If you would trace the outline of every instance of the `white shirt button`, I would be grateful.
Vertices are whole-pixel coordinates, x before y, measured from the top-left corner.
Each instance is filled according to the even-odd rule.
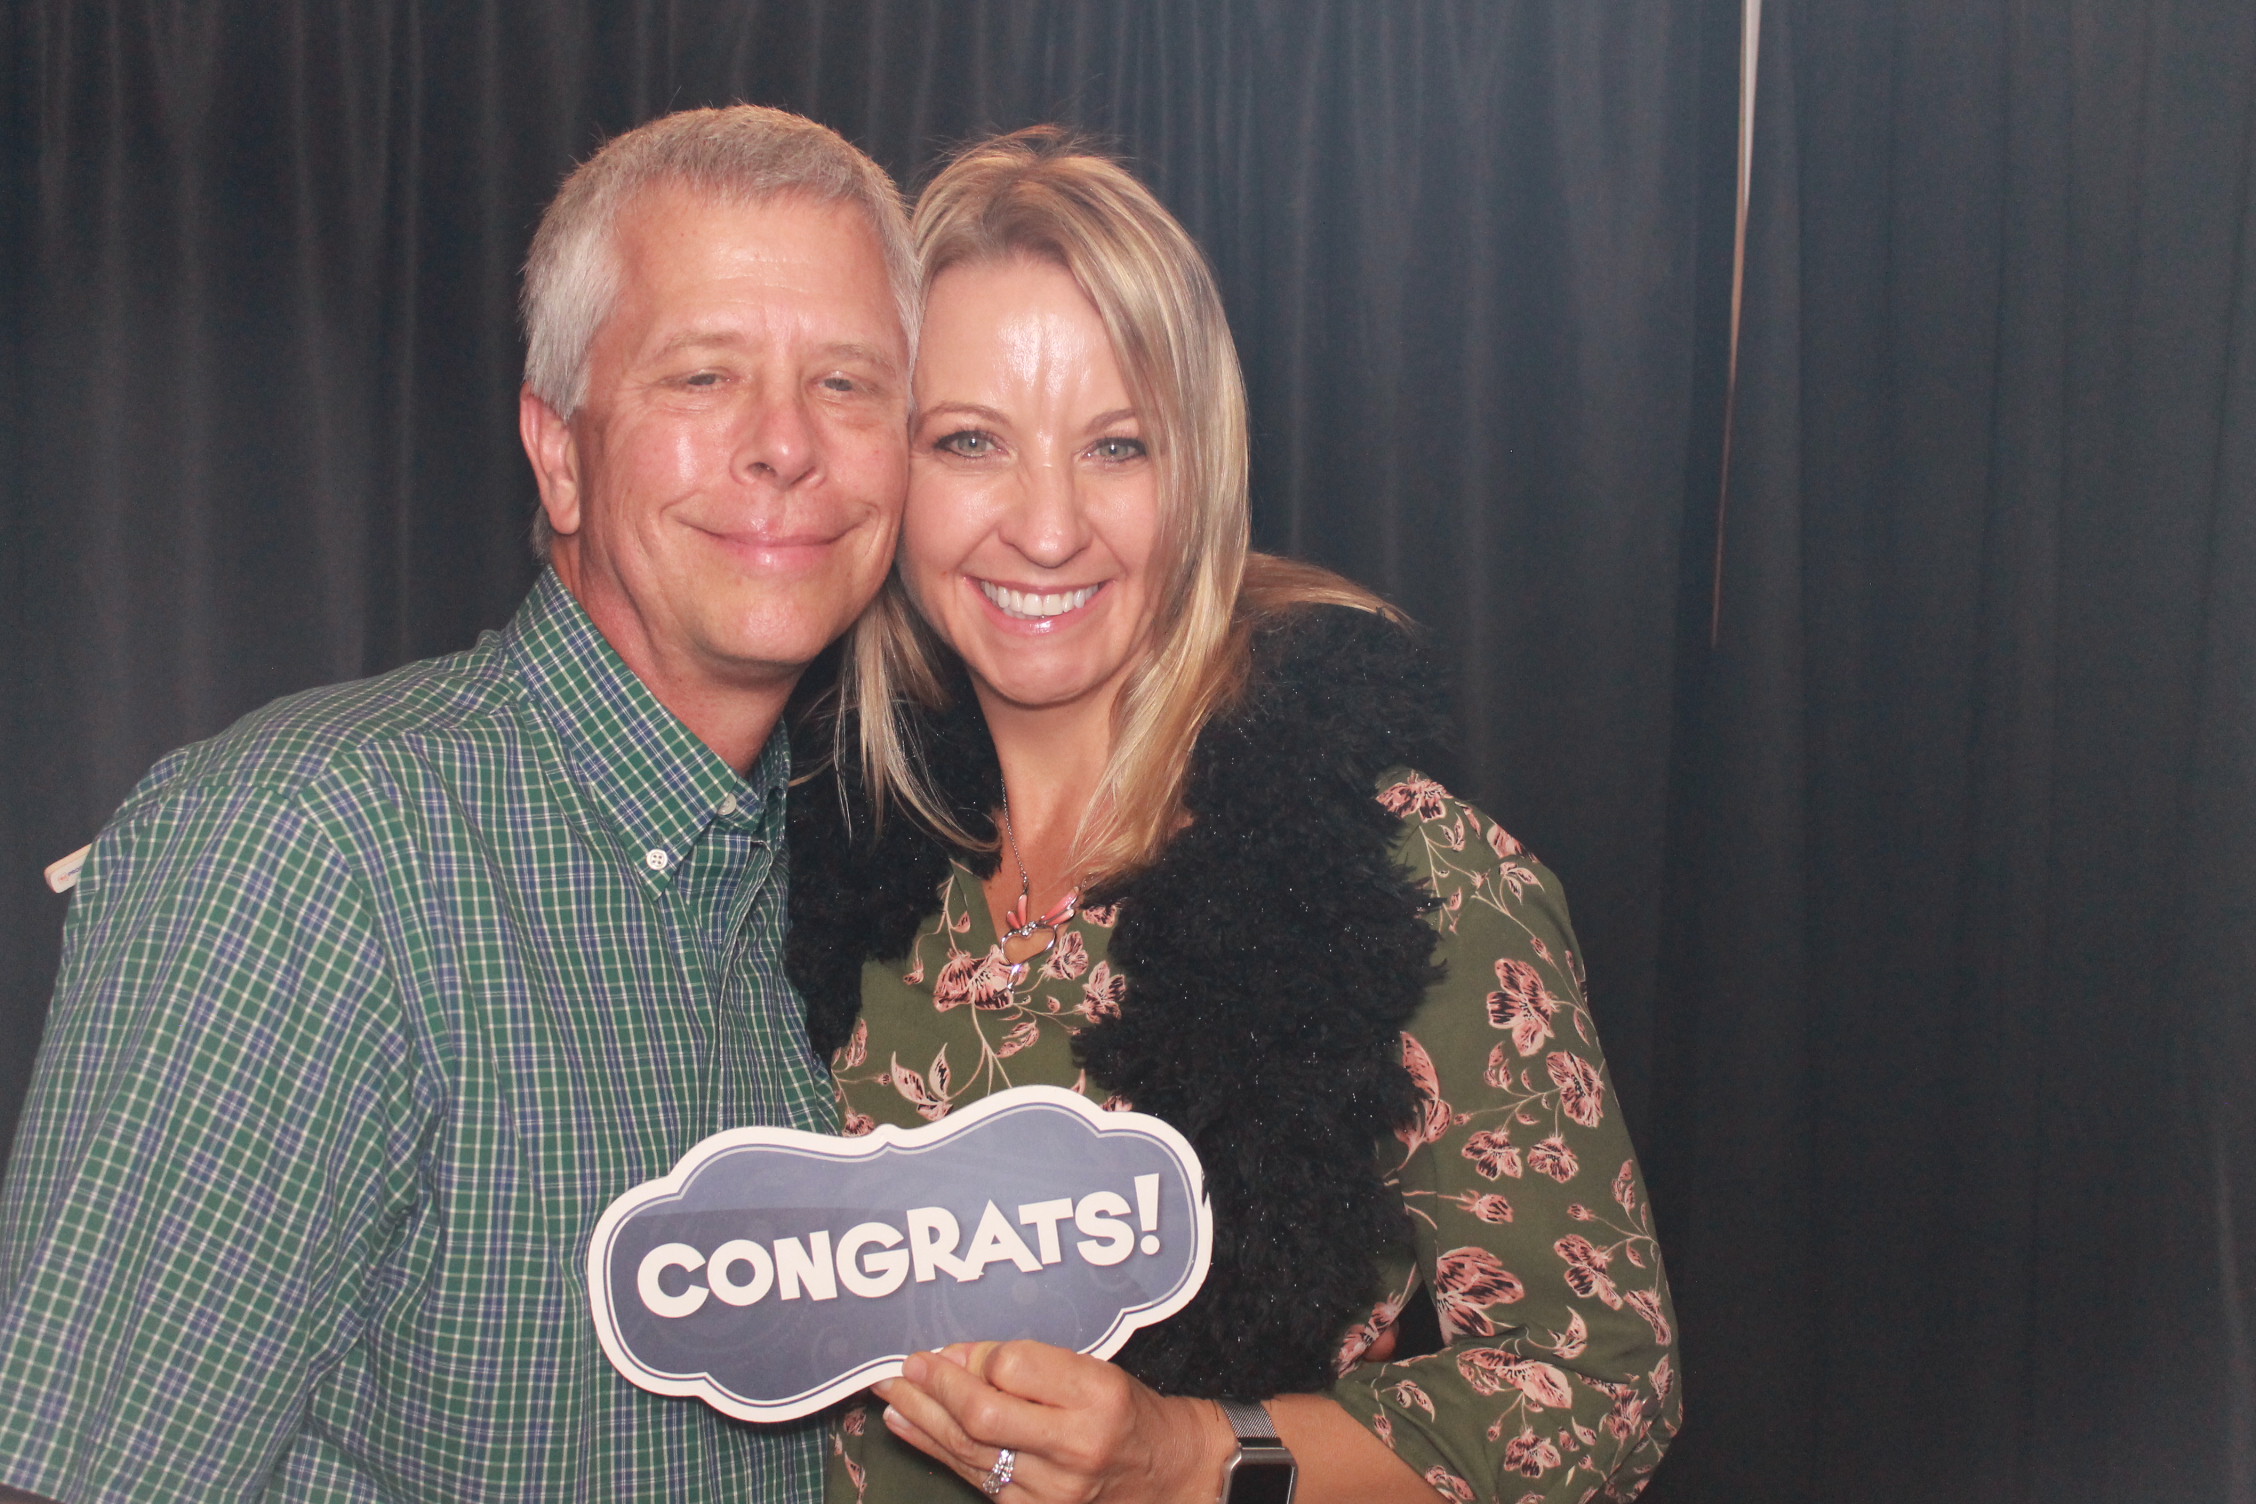
[[[646,852],[644,860],[650,869],[661,872],[669,867],[671,860],[669,853],[663,849],[652,849]]]
[[[718,806],[720,815],[731,816],[735,814],[740,806],[736,793],[732,792],[724,795]]]

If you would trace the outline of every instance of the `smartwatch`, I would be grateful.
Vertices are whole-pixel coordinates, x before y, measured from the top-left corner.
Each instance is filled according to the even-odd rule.
[[[1279,1438],[1265,1405],[1227,1400],[1218,1401],[1237,1439],[1238,1450],[1225,1469],[1221,1504],[1292,1504],[1297,1480],[1297,1462]]]

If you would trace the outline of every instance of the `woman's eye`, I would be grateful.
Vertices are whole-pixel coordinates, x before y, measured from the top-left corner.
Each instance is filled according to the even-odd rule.
[[[985,457],[994,453],[998,447],[993,435],[977,430],[963,430],[944,436],[933,445],[937,451],[969,458]]]
[[[1142,458],[1147,452],[1146,447],[1140,439],[1123,436],[1115,436],[1098,440],[1090,452],[1098,459],[1113,462],[1121,462]]]

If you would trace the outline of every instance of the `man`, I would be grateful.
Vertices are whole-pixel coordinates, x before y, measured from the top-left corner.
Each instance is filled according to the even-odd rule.
[[[781,967],[785,746],[775,724],[800,670],[861,611],[888,568],[906,477],[906,394],[916,278],[898,194],[880,169],[819,125],[742,106],[670,116],[614,141],[573,175],[543,219],[526,272],[528,360],[520,427],[540,485],[547,570],[509,628],[462,654],[285,700],[160,763],[103,832],[81,876],[47,1038],[0,1209],[0,1484],[56,1500],[756,1500],[814,1496],[820,1464],[811,1430],[754,1428],[631,1388],[603,1360],[588,1316],[581,1260],[601,1208],[718,1129],[760,1121],[827,1130],[833,1108]]]

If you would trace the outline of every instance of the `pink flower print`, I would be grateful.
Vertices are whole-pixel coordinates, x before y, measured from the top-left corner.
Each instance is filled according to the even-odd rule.
[[[1078,931],[1068,931],[1060,936],[1045,960],[1041,972],[1043,978],[1053,980],[1073,980],[1079,978],[1089,967],[1089,956],[1084,939]]]
[[[1008,1032],[996,1051],[998,1058],[1009,1057],[1034,1044],[1040,1036],[1040,1025],[1035,1019],[1022,1019]]]
[[[1514,1044],[1522,1057],[1532,1057],[1552,1034],[1550,1021],[1560,1001],[1548,992],[1534,967],[1515,958],[1498,958],[1494,967],[1500,989],[1487,995],[1487,1011],[1492,1027],[1510,1030]]]
[[[1542,1140],[1528,1150],[1528,1163],[1531,1168],[1563,1184],[1572,1179],[1579,1171],[1579,1161],[1563,1139],[1555,1135]]]
[[[1344,1375],[1356,1366],[1377,1340],[1379,1333],[1366,1323],[1357,1323],[1348,1330],[1335,1354],[1334,1365],[1335,1375]]]
[[[1604,1422],[1607,1430],[1619,1441],[1627,1443],[1635,1438],[1645,1430],[1644,1409],[1644,1397],[1632,1389],[1614,1398]]]
[[[1525,1296],[1525,1288],[1516,1276],[1504,1268],[1494,1254],[1481,1247],[1462,1247],[1442,1254],[1437,1261],[1435,1301],[1444,1334],[1493,1336],[1496,1328],[1485,1313],[1491,1305],[1516,1303]]]
[[[1489,1396],[1508,1386],[1519,1391],[1533,1408],[1572,1409],[1573,1397],[1564,1373],[1550,1364],[1524,1359],[1498,1348],[1472,1348],[1461,1353],[1457,1360],[1459,1371],[1476,1393]]]
[[[863,1136],[873,1131],[876,1125],[874,1118],[858,1112],[848,1112],[841,1121],[841,1136]]]
[[[899,1063],[896,1055],[892,1060],[886,1077],[899,1094],[914,1105],[919,1115],[929,1120],[936,1120],[946,1115],[949,1109],[944,1085],[936,1092],[918,1072]],[[944,1064],[944,1048],[940,1060]]]
[[[1463,1156],[1473,1161],[1477,1171],[1486,1178],[1493,1180],[1503,1176],[1519,1179],[1524,1173],[1521,1151],[1511,1143],[1508,1129],[1488,1129],[1476,1132],[1469,1137],[1461,1152]]]
[[[1091,925],[1107,930],[1117,927],[1119,904],[1087,906],[1080,910],[1081,916]]]
[[[1475,1347],[1459,1352],[1456,1361],[1460,1374],[1475,1393],[1484,1396],[1495,1394],[1506,1386],[1505,1367],[1514,1360],[1504,1349]]]
[[[1557,1340],[1549,1349],[1561,1358],[1570,1361],[1578,1357],[1586,1350],[1588,1341],[1588,1328],[1579,1311],[1570,1311],[1568,1325],[1564,1333],[1557,1334]]]
[[[1479,1220],[1493,1224],[1511,1223],[1514,1219],[1514,1211],[1509,1201],[1503,1196],[1491,1193],[1466,1192],[1445,1198]]]
[[[1564,1276],[1566,1284],[1578,1297],[1599,1299],[1611,1309],[1621,1309],[1625,1301],[1606,1272],[1611,1260],[1611,1254],[1577,1233],[1557,1240],[1553,1248],[1567,1266]]]
[[[936,1011],[945,1012],[970,1003],[972,999],[972,978],[980,968],[980,959],[960,950],[952,950],[935,980],[933,998]]]
[[[1655,1395],[1665,1401],[1673,1388],[1674,1378],[1668,1356],[1664,1354],[1657,1363],[1650,1377]]]
[[[1552,1365],[1534,1360],[1514,1359],[1505,1372],[1506,1379],[1527,1398],[1530,1404],[1542,1408],[1572,1409],[1573,1397],[1564,1372]]]
[[[1624,1293],[1624,1298],[1629,1307],[1643,1317],[1652,1329],[1658,1344],[1666,1346],[1672,1342],[1673,1334],[1663,1310],[1657,1290],[1631,1290]]]
[[[1555,1444],[1547,1438],[1538,1437],[1530,1430],[1524,1430],[1520,1436],[1507,1444],[1502,1463],[1503,1467],[1531,1478],[1538,1477],[1562,1461],[1562,1456]]]
[[[1625,1159],[1612,1185],[1613,1197],[1625,1211],[1635,1212],[1635,1178],[1634,1161]]]
[[[1581,1125],[1594,1128],[1600,1125],[1603,1115],[1603,1081],[1597,1070],[1587,1060],[1566,1051],[1553,1051],[1545,1060],[1547,1073],[1560,1092],[1560,1106],[1567,1116]]]
[[[1404,1380],[1391,1386],[1385,1391],[1397,1406],[1405,1409],[1416,1408],[1422,1410],[1429,1418],[1437,1416],[1435,1405],[1425,1390],[1415,1382]]]
[[[1113,971],[1108,962],[1098,962],[1084,985],[1082,1002],[1076,1010],[1092,1021],[1117,1017],[1127,989],[1125,977]]]
[[[1001,947],[997,944],[984,956],[970,978],[969,988],[971,1005],[976,1009],[989,1011],[1010,1007],[1014,1000],[1012,969],[1003,956]]]
[[[1398,816],[1414,812],[1422,821],[1433,821],[1443,817],[1449,797],[1447,790],[1438,782],[1420,775],[1413,776],[1381,792],[1377,797],[1379,803],[1391,814]]]
[[[1400,1301],[1388,1300],[1376,1303],[1365,1320],[1356,1324],[1348,1330],[1335,1357],[1335,1373],[1345,1374],[1357,1364],[1393,1325],[1400,1313]]]
[[[1410,1149],[1439,1140],[1454,1123],[1451,1107],[1441,1096],[1437,1072],[1430,1055],[1414,1037],[1406,1032],[1401,1035],[1404,1066],[1418,1092],[1419,1103],[1410,1122],[1396,1130],[1396,1136]]]
[[[1498,825],[1491,824],[1486,833],[1487,842],[1499,859],[1508,860],[1525,854],[1525,846]]]
[[[857,1019],[849,1041],[834,1054],[833,1065],[834,1071],[850,1070],[863,1064],[867,1058],[868,1028],[866,1019]]]
[[[1395,1446],[1391,1418],[1383,1411],[1373,1413],[1372,1428],[1375,1434],[1391,1449]]]
[[[1471,1504],[1477,1497],[1470,1484],[1441,1465],[1434,1465],[1423,1474],[1423,1481],[1444,1499],[1454,1504]]]

